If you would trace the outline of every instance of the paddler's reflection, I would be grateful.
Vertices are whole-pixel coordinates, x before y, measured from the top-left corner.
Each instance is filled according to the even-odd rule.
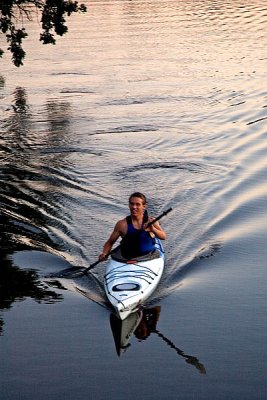
[[[144,340],[148,338],[152,332],[155,332],[157,323],[159,319],[161,308],[160,306],[156,306],[156,307],[148,309],[143,309],[142,318],[137,328],[135,329],[134,334],[136,338],[140,341]]]
[[[150,334],[156,330],[156,326],[160,313],[162,307],[158,306],[153,308],[147,309],[143,309],[131,314],[124,320],[120,320],[113,314],[110,315],[110,322],[115,344],[117,353],[120,357],[130,346],[130,339],[133,334],[140,341],[145,340]]]
[[[152,308],[140,310],[136,313],[132,313],[129,317],[122,321],[118,319],[115,315],[111,314],[110,319],[111,327],[113,334],[117,352],[120,357],[130,346],[129,340],[133,334],[140,341],[146,340],[152,333],[156,334],[159,337],[170,347],[174,349],[178,355],[184,358],[187,363],[196,367],[201,374],[207,374],[204,365],[195,357],[185,353],[180,349],[157,329],[157,324],[159,320],[161,309],[160,305]]]

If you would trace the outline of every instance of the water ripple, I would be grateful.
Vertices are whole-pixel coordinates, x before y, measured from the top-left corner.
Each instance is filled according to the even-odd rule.
[[[140,1],[134,2],[96,2],[103,12],[103,21],[95,20],[93,11],[90,25],[81,21],[75,28],[76,36],[83,39],[77,60],[69,51],[70,46],[76,49],[76,42],[70,42],[66,48],[57,47],[62,52],[59,65],[47,63],[43,70],[43,57],[33,58],[23,72],[3,67],[4,78],[0,78],[1,137],[0,142],[0,201],[2,244],[13,249],[28,247],[56,253],[79,265],[88,265],[98,254],[115,221],[128,213],[128,194],[137,189],[147,194],[150,214],[157,215],[166,205],[174,208],[173,215],[162,222],[168,234],[166,249],[168,268],[164,282],[168,287],[168,293],[178,288],[200,261],[217,254],[227,243],[264,231],[262,222],[266,204],[265,176],[267,171],[266,159],[266,50],[264,44],[267,11],[265,1],[240,3],[219,0],[215,2]],[[118,13],[108,13],[110,3]],[[165,296],[162,285],[157,296]],[[96,273],[101,277],[103,272],[102,266]]]

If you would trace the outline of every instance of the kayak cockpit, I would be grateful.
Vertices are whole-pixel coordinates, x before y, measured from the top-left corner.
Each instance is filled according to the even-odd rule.
[[[112,287],[112,290],[115,292],[134,291],[136,291],[140,290],[140,284],[136,283],[119,283],[121,284],[117,284]]]

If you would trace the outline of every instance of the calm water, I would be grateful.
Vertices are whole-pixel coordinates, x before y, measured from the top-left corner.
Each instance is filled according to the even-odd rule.
[[[138,0],[96,1],[89,2],[88,14],[74,16],[68,21],[69,33],[54,46],[45,47],[38,43],[38,23],[28,23],[27,56],[24,67],[17,69],[11,65],[8,55],[0,62],[0,191],[1,233],[0,304],[1,400],[64,399],[266,399],[266,335],[267,177],[267,50],[266,45],[267,7],[265,1],[204,1]],[[51,281],[47,276],[74,265],[86,266],[95,261],[116,220],[127,214],[128,195],[136,189],[145,192],[149,200],[149,213],[156,215],[171,206],[174,211],[161,222],[168,235],[165,245],[167,261],[162,283],[146,307],[161,306],[158,319],[146,340],[141,340],[136,330],[130,338],[130,345],[121,357],[117,356],[109,309],[103,294],[102,281],[105,265],[101,264],[87,277]]]

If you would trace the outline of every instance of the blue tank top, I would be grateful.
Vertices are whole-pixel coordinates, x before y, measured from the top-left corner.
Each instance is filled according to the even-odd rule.
[[[121,252],[124,257],[129,259],[135,257],[141,256],[147,254],[155,249],[154,239],[150,236],[149,232],[144,231],[143,229],[139,230],[134,227],[130,216],[126,217],[127,225],[127,235],[123,238],[121,246]]]

